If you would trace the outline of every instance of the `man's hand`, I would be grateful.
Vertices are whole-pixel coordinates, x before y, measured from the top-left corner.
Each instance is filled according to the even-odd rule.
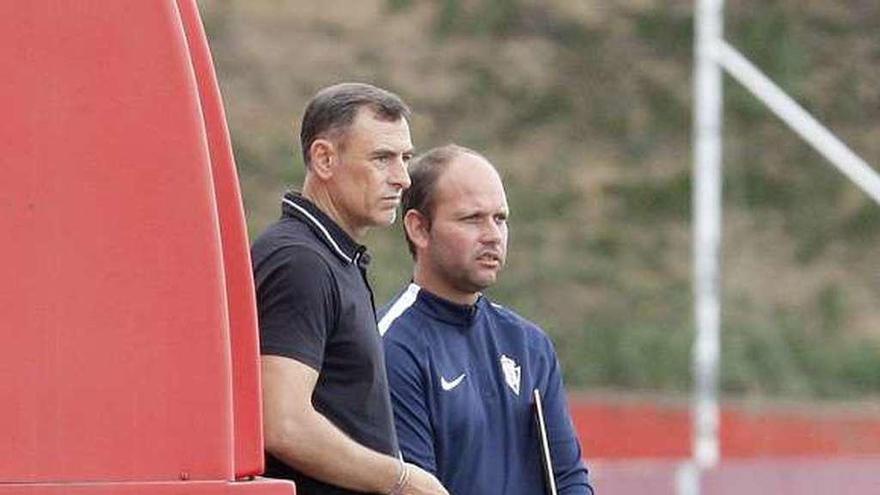
[[[407,469],[410,471],[408,480],[402,492],[403,495],[450,495],[447,491],[433,475],[413,464],[407,464]]]
[[[315,410],[311,402],[311,396],[318,378],[318,371],[293,359],[265,354],[262,359],[263,410],[266,450],[286,464],[311,477],[336,486],[369,493],[387,493],[399,478],[401,461],[396,457],[376,452],[355,442],[322,415]],[[415,466],[409,466],[409,490],[404,489],[402,495],[449,495],[435,478]]]

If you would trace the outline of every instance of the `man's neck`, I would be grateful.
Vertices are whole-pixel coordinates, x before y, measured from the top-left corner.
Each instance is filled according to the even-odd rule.
[[[303,186],[302,196],[309,200],[318,208],[326,214],[353,239],[357,242],[361,242],[365,235],[368,229],[365,227],[358,229],[353,228],[340,208],[337,207],[329,190],[326,188],[318,186],[306,180]]]
[[[413,276],[413,282],[423,289],[441,298],[460,305],[474,305],[480,296],[480,293],[464,292],[454,289],[447,284],[441,281],[429,271],[420,269],[418,262],[415,266]]]

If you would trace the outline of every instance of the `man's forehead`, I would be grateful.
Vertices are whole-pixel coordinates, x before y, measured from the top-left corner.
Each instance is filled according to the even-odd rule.
[[[407,117],[402,115],[397,118],[391,118],[376,111],[368,106],[362,106],[357,112],[352,120],[351,126],[363,125],[402,128],[409,130],[409,123]]]
[[[497,172],[486,162],[482,164],[452,162],[438,180],[437,191],[438,207],[441,203],[450,210],[457,212],[482,212],[491,213],[506,212],[508,208],[505,191]]]
[[[485,215],[508,214],[508,208],[506,201],[500,200],[491,201],[486,198],[481,198],[474,196],[461,200],[447,203],[450,211],[455,215]]]
[[[441,182],[445,177],[452,186],[469,187],[473,189],[496,189],[504,192],[503,186],[500,176],[494,166],[487,160],[481,156],[469,153],[463,153],[452,159],[441,176]]]
[[[375,147],[382,147],[397,151],[411,151],[412,145],[410,131],[407,119],[403,117],[395,120],[389,120],[364,107],[358,114],[348,130],[348,138],[369,141]]]

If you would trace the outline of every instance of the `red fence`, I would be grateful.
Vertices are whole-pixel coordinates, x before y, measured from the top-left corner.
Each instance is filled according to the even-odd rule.
[[[722,410],[721,431],[722,463],[716,468],[702,473],[699,479],[703,495],[762,493],[778,495],[844,493],[850,495],[880,493],[880,404],[863,404],[846,407],[821,405],[753,405],[739,403],[726,405]],[[677,494],[680,470],[690,455],[690,419],[687,403],[599,397],[580,395],[571,398],[572,415],[591,469],[593,483],[601,494]]]
[[[741,403],[723,406],[721,417],[721,436],[722,458],[739,458],[803,456],[847,456],[880,455],[880,404],[863,404],[846,407],[821,405],[752,405]],[[592,459],[657,458],[687,458],[690,454],[690,418],[687,403],[653,402],[646,400],[580,396],[571,397],[570,405],[575,425],[584,446],[585,456]]]

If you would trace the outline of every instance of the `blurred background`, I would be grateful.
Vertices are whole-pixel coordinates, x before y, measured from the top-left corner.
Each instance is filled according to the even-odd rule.
[[[674,414],[687,408],[693,334],[691,279],[691,130],[694,2],[682,0],[321,0],[201,0],[200,5],[223,94],[252,238],[279,215],[279,194],[302,183],[303,167],[298,146],[298,121],[307,100],[320,87],[345,80],[369,82],[396,91],[414,108],[413,139],[419,151],[452,141],[484,152],[503,173],[512,210],[509,263],[491,296],[542,325],[555,340],[573,402],[646,403]],[[722,365],[720,380],[725,402],[754,415],[767,408],[789,415],[816,414],[880,421],[880,208],[730,78],[725,79]],[[725,5],[725,37],[876,169],[880,159],[880,4],[875,0],[742,0]],[[381,305],[407,282],[411,267],[399,223],[392,230],[371,232],[367,242],[375,256],[370,273]],[[600,441],[585,440],[586,455],[644,457],[651,452],[601,450]],[[680,443],[666,453],[688,456],[687,424]],[[870,444],[854,450],[880,454],[880,445]]]

